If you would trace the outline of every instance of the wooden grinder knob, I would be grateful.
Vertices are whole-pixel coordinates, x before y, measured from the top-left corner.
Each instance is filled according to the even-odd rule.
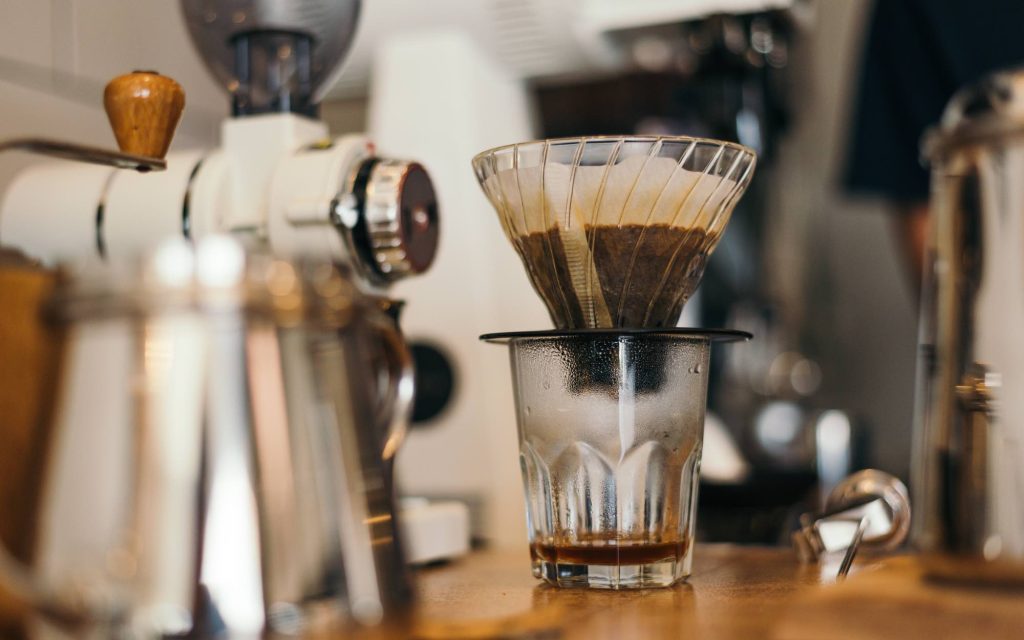
[[[185,98],[184,91],[175,80],[152,71],[135,71],[115,78],[107,84],[104,93],[104,106],[120,150],[124,153],[164,159],[184,108]]]

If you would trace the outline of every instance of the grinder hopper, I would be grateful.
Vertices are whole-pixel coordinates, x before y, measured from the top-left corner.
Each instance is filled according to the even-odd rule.
[[[543,300],[557,329],[668,327],[676,325],[683,305],[699,284],[707,260],[753,174],[757,155],[750,149],[734,143],[686,137],[586,137],[521,143],[492,149],[476,156],[472,162],[479,182],[498,213],[504,229],[521,258],[535,289]]]

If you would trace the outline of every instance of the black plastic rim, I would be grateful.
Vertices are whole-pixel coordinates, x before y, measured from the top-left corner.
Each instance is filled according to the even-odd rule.
[[[678,328],[622,328],[619,329],[542,330],[490,333],[479,336],[480,341],[502,344],[506,344],[513,340],[520,339],[543,338],[577,338],[629,336],[645,337],[650,336],[685,337],[694,337],[705,338],[712,342],[729,342],[748,341],[754,337],[751,333],[743,331],[723,329]]]

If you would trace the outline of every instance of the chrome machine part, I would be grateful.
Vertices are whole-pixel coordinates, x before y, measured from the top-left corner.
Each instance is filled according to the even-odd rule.
[[[1024,583],[1024,505],[1020,498],[1024,475],[1024,341],[1019,330],[1024,322],[1024,83],[1024,70],[997,73],[955,94],[939,126],[925,136],[924,153],[932,165],[932,231],[922,299],[915,438],[914,485],[917,510],[915,540],[922,550],[927,572],[944,578]]]
[[[829,555],[839,553],[845,554],[838,573],[842,578],[849,570],[855,556],[860,549],[882,552],[893,551],[905,541],[910,530],[911,508],[907,487],[898,478],[876,469],[866,469],[850,475],[837,485],[827,498],[824,512],[819,514],[804,514],[801,518],[801,529],[793,534],[792,542],[802,562],[816,562]]]
[[[866,532],[864,542],[871,548],[883,551],[893,551],[907,538],[911,523],[911,513],[909,493],[904,483],[894,476],[876,469],[865,469],[852,474],[836,486],[827,499],[825,508],[827,512],[845,511],[851,514],[862,513],[871,517],[870,525]],[[870,513],[873,509],[867,507],[876,501],[881,509],[876,517]]]
[[[990,145],[1007,143],[1024,134],[1024,71],[1015,70],[996,73],[985,78],[977,84],[963,88],[954,95],[943,114],[940,126],[926,133],[923,143],[924,154],[931,162],[936,162],[962,151],[970,145]]]
[[[268,234],[269,246],[279,255],[313,255],[349,265],[353,276],[365,292],[379,296],[391,283],[408,276],[421,273],[429,267],[437,251],[439,228],[438,204],[430,176],[419,163],[375,156],[373,146],[363,136],[347,135],[326,144],[311,145],[278,163],[270,188]]]
[[[111,263],[77,268],[57,293],[49,312],[65,338],[65,362],[44,473],[46,478],[36,543],[36,567],[22,567],[0,549],[0,591],[41,619],[99,637],[238,636],[344,633],[349,626],[401,623],[411,592],[400,544],[391,484],[390,457],[402,436],[411,394],[409,359],[395,325],[330,262],[294,262],[246,254],[234,239],[209,235],[192,248],[182,239],[166,242],[145,263]]]
[[[425,169],[419,163],[384,159],[372,163],[363,195],[364,200],[363,217],[365,226],[364,253],[368,253],[370,266],[379,278],[387,282],[393,282],[407,276],[424,272],[432,262],[437,250],[439,227],[437,201],[431,180]]]
[[[181,6],[191,39],[214,78],[232,94],[234,115],[247,115],[272,112],[292,112],[315,117],[316,107],[341,64],[353,40],[360,11],[361,0],[181,0]]]
[[[143,173],[151,171],[160,171],[166,169],[166,161],[162,158],[142,156],[90,146],[39,138],[19,138],[0,142],[0,152],[9,151],[21,151],[92,164],[110,166],[123,169],[130,169]]]

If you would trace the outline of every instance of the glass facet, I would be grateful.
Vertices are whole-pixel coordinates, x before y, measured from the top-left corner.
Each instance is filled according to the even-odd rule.
[[[508,337],[514,385],[520,448],[534,576],[559,586],[622,589],[670,586],[690,574],[711,337],[699,334],[582,332],[545,337]]]
[[[752,178],[756,160],[754,151],[734,143],[687,137],[589,137],[526,142],[492,149],[476,156],[472,162],[479,182],[498,213],[505,232],[519,254],[532,282],[558,329],[659,327],[676,326],[682,307],[700,281],[708,257],[717,244],[735,206]]]

